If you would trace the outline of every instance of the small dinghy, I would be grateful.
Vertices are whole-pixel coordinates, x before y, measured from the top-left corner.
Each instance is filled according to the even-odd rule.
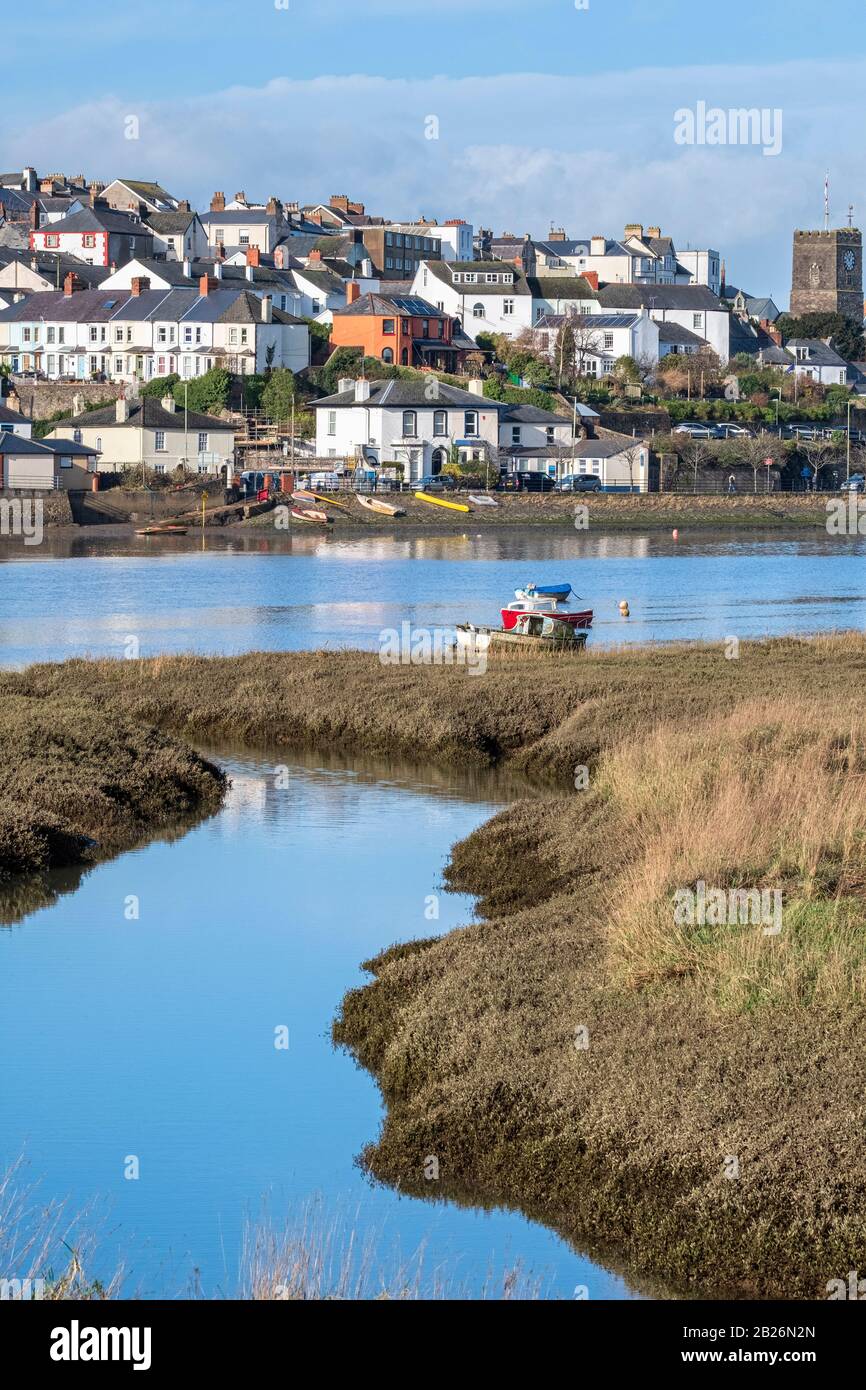
[[[303,508],[292,506],[290,510],[291,515],[294,520],[306,522],[325,524],[333,524],[333,518],[329,516],[323,511],[313,508]]]
[[[136,530],[135,534],[139,536],[182,536],[187,534],[188,528],[185,526],[168,524],[160,526],[156,525]]]
[[[455,629],[457,646],[474,651],[483,651],[492,646],[502,646],[540,652],[580,651],[585,647],[588,635],[587,630],[577,630],[563,619],[551,614],[526,613],[519,616],[513,629],[494,629],[469,623],[460,625]]]
[[[498,502],[493,498],[485,494],[474,495],[476,494],[469,494],[469,501],[474,504],[480,506],[487,506],[498,507]]]
[[[380,514],[395,517],[405,516],[405,510],[374,497],[356,495],[357,502],[366,510]]]
[[[554,618],[559,622],[565,623],[578,630],[587,630],[592,627],[593,615],[592,609],[568,613],[556,609],[552,599],[534,598],[515,601],[501,610],[503,625],[506,631],[514,630],[521,615],[534,614]]]
[[[545,599],[551,599],[558,603],[565,602],[573,590],[570,584],[546,584],[529,583],[522,589],[515,590],[515,597],[522,600]]]
[[[466,513],[470,512],[470,507],[462,503],[452,502],[444,498],[437,497],[427,494],[421,490],[414,493],[415,498],[424,502],[460,512]]]

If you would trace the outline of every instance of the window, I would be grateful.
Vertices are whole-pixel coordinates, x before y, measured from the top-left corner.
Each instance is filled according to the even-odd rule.
[[[495,273],[487,273],[485,279],[486,277],[486,283],[491,284],[499,283],[499,275]]]
[[[65,340],[65,330],[63,327],[59,327],[57,340],[59,344],[63,344]]]
[[[693,328],[698,329],[702,327],[702,313],[693,313]]]
[[[472,313],[474,318],[484,318],[484,306],[482,302],[478,302],[473,305]]]
[[[605,332],[603,336],[603,345],[604,349],[612,349],[614,345],[614,336],[612,332]]]
[[[383,325],[382,330],[384,335],[393,335],[395,332],[395,320],[387,318],[383,320]]]
[[[48,327],[46,331],[46,342],[50,344],[55,342],[55,327]]]
[[[96,238],[95,234],[84,234],[82,238],[82,243],[85,248],[96,248]]]
[[[166,450],[166,438],[164,430],[155,430],[155,443],[154,447],[157,452],[162,452]]]
[[[407,366],[409,362],[409,353],[407,348],[403,348],[401,354],[401,365]]]
[[[28,327],[24,327],[22,331],[22,341],[28,344],[31,340],[31,329]]]
[[[447,435],[447,411],[439,409],[434,411],[433,420],[433,432],[434,436],[443,436]]]
[[[204,453],[208,451],[208,441],[209,437],[207,432],[202,431],[198,433],[197,446],[198,453]]]
[[[321,301],[317,299],[312,299],[311,303],[312,315],[315,316],[321,313],[322,308]],[[285,309],[285,295],[283,299],[284,301],[283,306]]]
[[[474,272],[472,273],[466,273],[463,278],[467,284],[475,284],[477,281],[477,276]]]
[[[102,437],[97,437],[95,441],[95,447],[98,452],[102,452]]]
[[[122,356],[115,357],[115,368],[114,366],[115,373],[119,374],[123,372],[124,368],[124,360]]]
[[[184,328],[184,332],[183,339],[185,343],[191,343],[193,335],[192,328],[188,326]]]
[[[59,247],[59,236],[56,234],[47,234],[45,238],[45,246],[55,248]]]
[[[153,470],[155,474],[161,475],[165,473],[165,465],[161,464],[153,464]]]
[[[386,257],[385,265],[387,270],[393,268],[393,261],[391,257]]]
[[[235,328],[231,328],[229,332],[229,341],[230,345],[237,345],[238,341],[238,330]]]
[[[116,327],[114,334],[114,339],[116,343],[123,343],[123,329],[120,327]]]
[[[75,428],[73,431],[73,441],[78,444],[82,444],[82,432],[80,428]]]
[[[250,238],[248,230],[245,229],[240,231],[239,236],[239,245],[244,246],[249,245]]]
[[[69,456],[62,456],[60,459],[60,468],[71,468],[73,465],[73,459]]]
[[[385,236],[385,241],[386,245],[393,245],[393,233],[387,232]]]
[[[167,331],[165,327],[159,327],[157,331],[157,339],[158,343],[167,343]]]
[[[510,298],[503,299],[503,315],[510,316],[514,314],[515,301]]]
[[[403,411],[402,422],[402,432],[404,437],[417,437],[417,413],[413,410]]]
[[[225,233],[224,229],[216,229],[214,234],[216,242],[220,244],[224,244],[225,240]]]
[[[389,347],[383,348],[382,359],[386,364],[393,364],[394,357],[393,350]]]
[[[55,356],[49,354],[47,358],[47,371],[49,376],[54,375],[55,369]]]
[[[546,426],[546,433],[547,443],[552,445],[555,441],[555,437],[554,426]]]
[[[97,356],[93,355],[89,359],[89,370],[91,374],[96,374],[99,370],[99,360]]]
[[[328,414],[327,432],[329,436],[335,436],[337,432],[337,412],[334,410],[330,410]]]
[[[240,330],[240,341],[241,345],[247,345],[248,341],[248,331],[245,327]]]
[[[477,437],[478,433],[478,412],[475,410],[468,410],[464,412],[464,433],[465,437]]]

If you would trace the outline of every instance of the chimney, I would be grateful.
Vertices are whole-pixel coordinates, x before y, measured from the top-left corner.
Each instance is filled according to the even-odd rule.
[[[70,271],[66,275],[63,282],[64,296],[71,297],[76,289],[80,288],[80,282],[74,272]]]
[[[365,378],[358,378],[354,384],[354,398],[356,403],[363,403],[370,399],[370,382]]]
[[[30,209],[29,217],[31,230],[35,231],[39,230],[41,217],[39,205],[35,200]]]
[[[258,267],[260,264],[260,248],[249,245],[246,252],[246,265],[249,267]]]
[[[189,200],[183,199],[178,202],[178,212],[191,213],[191,205]]]
[[[210,211],[216,213],[225,211],[225,197],[224,192],[218,191],[213,194],[210,206]]]
[[[72,407],[72,412],[74,418],[84,413],[84,408],[85,404],[84,399],[80,392],[76,392],[73,396]]]
[[[245,193],[242,189],[240,192],[236,192],[234,201],[239,204],[246,206],[246,198]]]
[[[317,249],[314,249],[309,252],[308,261],[312,263],[320,263],[322,259],[321,251]]]
[[[360,298],[360,287],[356,281],[349,281],[346,285],[346,300],[347,306],[354,303]]]
[[[219,279],[204,274],[199,281],[199,293],[201,297],[206,297],[212,292],[219,288]]]
[[[44,178],[40,180],[39,187],[40,193],[51,196],[54,191],[54,182],[53,178]]]
[[[129,420],[129,403],[124,395],[116,400],[115,411],[116,424],[122,424]]]
[[[566,233],[564,228],[551,228],[548,239],[551,242],[559,242],[567,240]]]
[[[590,243],[590,254],[593,256],[602,256],[605,254],[606,240],[605,236],[592,236]]]
[[[643,224],[626,224],[624,231],[624,239],[627,240],[631,237],[643,238]]]
[[[220,282],[224,278],[223,269],[223,259],[221,257],[215,259],[213,267],[213,279]]]
[[[661,236],[661,230],[659,226],[647,227],[647,236],[652,239],[659,239]]]
[[[338,381],[338,393],[344,393],[351,390],[354,390],[355,384],[355,380],[352,378],[340,378]]]
[[[598,273],[585,271],[581,273],[581,276],[594,291],[598,291],[599,283]]]
[[[468,391],[472,394],[479,396],[483,396],[483,388],[484,384],[482,379],[474,378],[468,382]]]
[[[225,258],[226,254],[224,245],[221,241],[216,247],[215,256],[215,261],[222,262]]]
[[[192,266],[191,260],[187,257],[185,257],[182,263],[183,274],[187,278],[191,278]]]
[[[335,210],[348,213],[348,199],[347,195],[332,195],[329,200],[329,207]]]
[[[283,213],[283,205],[279,198],[273,195],[269,199],[266,207],[266,211],[270,216],[282,217]]]
[[[168,394],[162,398],[160,403],[163,410],[169,413],[175,413],[176,407],[176,403],[173,395]]]
[[[99,200],[99,184],[94,183],[89,186],[89,203],[91,208],[95,208]]]
[[[23,176],[24,190],[30,193],[34,193],[37,191],[38,183],[36,172],[34,168],[28,166],[23,171]]]
[[[272,321],[272,313],[273,307],[271,295],[264,295],[261,300],[261,322],[269,325]]]
[[[144,276],[132,277],[130,288],[132,297],[138,297],[150,288],[150,278]]]
[[[373,278],[373,264],[370,258],[366,257],[361,261],[360,266],[362,277],[370,279]]]
[[[761,320],[761,326],[765,332],[777,346],[781,347],[783,344],[783,339],[781,331],[777,329],[766,320]]]
[[[245,266],[245,277],[248,282],[253,282],[255,277],[255,265],[248,260]]]
[[[277,246],[274,250],[273,256],[274,258],[274,265],[276,269],[281,270],[286,269],[286,252],[282,246]]]

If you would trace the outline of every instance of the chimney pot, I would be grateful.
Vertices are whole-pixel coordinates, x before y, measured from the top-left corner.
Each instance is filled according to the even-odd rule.
[[[246,253],[246,265],[249,267],[258,267],[260,264],[260,248],[253,246],[248,246]]]
[[[162,398],[160,403],[163,410],[169,413],[175,413],[176,407],[176,403],[174,397],[168,394]]]
[[[264,295],[261,301],[261,322],[269,325],[272,321],[272,309],[273,307],[271,295]]]
[[[139,276],[131,278],[131,293],[132,297],[139,297],[142,293],[150,288],[150,277]]]
[[[349,281],[346,285],[346,301],[347,305],[355,303],[360,297],[360,287],[356,281]]]
[[[221,212],[225,211],[225,195],[223,191],[218,191],[213,194],[210,206],[211,212]]]

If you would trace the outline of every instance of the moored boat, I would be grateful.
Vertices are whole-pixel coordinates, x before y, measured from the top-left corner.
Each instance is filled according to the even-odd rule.
[[[365,509],[376,513],[393,517],[398,517],[405,516],[405,510],[374,497],[363,496],[358,494],[356,497],[357,502]]]
[[[179,525],[166,524],[168,525],[156,525],[136,530],[135,534],[139,536],[182,536],[187,534],[188,527]]]
[[[476,505],[498,507],[498,502],[493,498],[485,494],[469,494],[468,497],[470,502]]]
[[[572,591],[572,586],[568,584],[545,584],[529,583],[522,589],[515,590],[515,598],[529,600],[538,598],[547,599],[552,599],[557,602],[565,602]]]
[[[290,511],[292,518],[299,521],[328,524],[333,522],[333,518],[329,516],[323,511],[313,508],[302,508],[291,506]]]
[[[536,614],[554,618],[558,621],[564,623],[577,630],[588,630],[592,627],[593,610],[586,610],[569,613],[554,608],[553,603],[550,599],[533,598],[518,600],[500,610],[504,629],[509,631],[514,629],[520,616],[527,614]]]
[[[457,646],[478,651],[493,646],[513,647],[541,651],[579,651],[586,645],[588,634],[586,630],[577,630],[563,619],[552,614],[526,613],[518,616],[516,625],[511,629],[496,629],[467,623],[459,625],[455,629]]]

